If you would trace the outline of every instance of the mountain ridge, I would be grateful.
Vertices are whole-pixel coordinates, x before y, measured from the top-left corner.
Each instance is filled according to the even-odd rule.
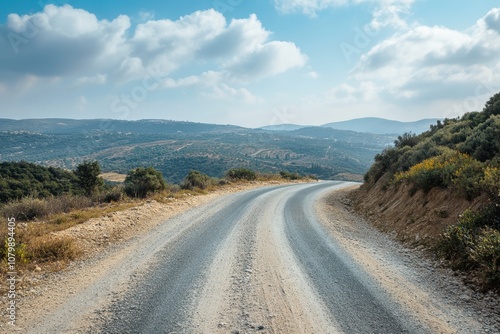
[[[363,118],[357,118],[349,120],[327,123],[322,125],[314,126],[315,127],[331,128],[337,130],[342,130],[366,133],[389,135],[399,135],[410,132],[418,134],[426,131],[440,119],[436,118],[431,118],[405,122],[376,117],[365,117]],[[278,124],[261,127],[259,129],[270,131],[293,131],[313,127],[309,125],[287,124]]]

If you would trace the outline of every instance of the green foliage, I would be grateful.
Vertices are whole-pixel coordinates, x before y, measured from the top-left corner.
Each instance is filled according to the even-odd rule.
[[[365,181],[369,187],[379,180],[383,175],[387,175],[386,180],[406,181],[412,183],[416,189],[422,189],[428,191],[434,187],[454,187],[470,200],[474,199],[483,192],[488,192],[492,197],[496,197],[493,180],[485,181],[485,169],[500,158],[500,92],[487,102],[483,112],[470,112],[459,118],[440,121],[428,131],[417,136],[410,134],[400,135],[395,142],[395,146],[386,149],[380,154],[375,157],[375,162],[365,175]]]
[[[302,177],[296,172],[281,171],[280,174],[282,178],[292,180],[296,180],[304,178]]]
[[[406,146],[412,147],[418,144],[418,137],[414,134],[410,132],[411,133],[405,133],[402,135],[398,136],[398,139],[394,142],[395,146],[396,147],[400,148]]]
[[[482,210],[476,211],[467,210],[460,218],[458,223],[450,226],[444,234],[439,246],[440,251],[451,261],[454,268],[459,269],[464,269],[475,270],[481,275],[483,282],[486,287],[497,286],[500,282],[500,215],[500,211],[499,207],[493,204]]]
[[[93,197],[94,202],[101,203],[107,203],[118,202],[122,200],[124,196],[125,195],[123,186],[114,186],[109,188],[102,191]]]
[[[293,170],[303,175],[314,174],[323,179],[333,179],[338,173],[364,174],[373,162],[373,156],[394,140],[396,136],[363,134],[347,131],[336,131],[332,129],[320,137],[315,136],[319,131],[315,128],[303,133],[266,132],[259,130],[236,128],[217,132],[225,127],[207,128],[210,132],[195,132],[204,130],[206,126],[171,122],[173,124],[147,125],[140,121],[127,123],[126,131],[112,120],[110,126],[114,131],[93,131],[91,126],[85,125],[86,131],[51,132],[43,135],[25,132],[0,132],[0,151],[1,161],[10,161],[22,158],[28,161],[52,165],[73,170],[85,159],[98,160],[102,170],[126,174],[133,168],[151,166],[160,171],[168,183],[181,183],[190,170],[197,170],[213,177],[223,178],[226,171],[236,166],[241,166],[262,173],[277,173],[281,170]],[[23,120],[22,124],[28,125],[29,121]],[[144,131],[150,126],[153,131]],[[3,122],[0,118],[0,130]],[[57,130],[60,126],[53,125]]]
[[[125,193],[131,197],[145,198],[148,194],[160,191],[165,189],[167,185],[163,178],[162,173],[152,167],[142,168],[144,167],[138,167],[138,168],[131,170],[128,174],[125,180]]]
[[[17,200],[29,196],[41,198],[75,192],[78,188],[75,175],[72,173],[58,168],[48,167],[44,167],[31,163],[22,161],[20,162],[6,162],[0,163],[0,203],[6,203],[10,201]]]
[[[249,181],[256,180],[257,176],[255,172],[249,169],[245,168],[235,168],[228,170],[226,173],[226,177],[231,180],[247,180]]]
[[[497,93],[493,96],[487,101],[483,110],[483,111],[487,116],[494,115],[500,115],[500,92],[498,93]]]
[[[83,190],[87,196],[89,196],[97,192],[104,182],[102,178],[100,177],[101,171],[98,161],[84,161],[83,163],[79,164],[74,172],[78,180],[78,183]]]
[[[181,185],[181,188],[191,190],[195,188],[204,189],[217,184],[217,180],[201,172],[196,170],[193,170],[189,172],[184,181]]]
[[[442,148],[442,154],[425,160],[411,167],[408,171],[395,174],[395,182],[404,181],[411,183],[418,189],[422,189],[426,192],[435,187],[448,187],[455,185],[462,194],[470,200],[480,193],[480,182],[483,177],[483,164],[468,155],[446,148]]]
[[[500,167],[488,166],[484,171],[484,177],[481,181],[482,188],[486,191],[497,205],[500,205]]]

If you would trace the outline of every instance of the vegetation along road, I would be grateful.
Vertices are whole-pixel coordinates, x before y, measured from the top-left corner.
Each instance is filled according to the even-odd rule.
[[[35,333],[331,333],[470,333],[482,332],[475,313],[464,304],[444,296],[421,273],[421,268],[407,258],[388,238],[361,224],[358,217],[348,211],[330,204],[333,195],[357,184],[329,181],[325,182],[266,187],[221,197],[207,204],[190,210],[167,221],[150,231],[108,251],[104,256],[82,268],[89,277],[79,278],[80,286],[63,298],[59,296],[51,308],[40,308],[34,319],[26,319],[23,331]],[[72,284],[70,278],[63,284]]]

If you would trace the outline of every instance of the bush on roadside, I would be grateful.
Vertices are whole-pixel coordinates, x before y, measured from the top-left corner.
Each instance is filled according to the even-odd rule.
[[[425,160],[411,167],[408,171],[396,173],[394,178],[396,182],[405,181],[410,183],[418,189],[429,191],[435,187],[441,187],[446,188],[454,185],[468,200],[472,199],[480,194],[480,189],[479,184],[483,176],[483,164],[466,154],[445,148],[443,148],[443,154]]]
[[[460,218],[457,224],[449,226],[443,236],[438,247],[439,251],[450,261],[454,269],[469,270],[475,270],[480,276],[485,287],[496,286],[500,283],[500,210],[496,205],[492,204],[481,210],[477,211],[466,210]]]
[[[280,171],[280,174],[283,179],[293,180],[297,180],[303,178],[296,172]]]
[[[217,180],[199,171],[195,170],[191,170],[182,183],[180,188],[184,189],[193,190],[194,188],[205,189],[209,187],[217,184]]]
[[[40,199],[31,197],[27,197],[20,200],[4,204],[0,210],[2,217],[13,217],[20,221],[28,221],[38,219],[42,219],[52,214],[67,213],[73,210],[78,210],[87,208],[93,205],[92,200],[86,196],[82,196],[65,194],[57,197],[49,197],[45,199]]]
[[[245,168],[235,168],[228,170],[226,173],[226,177],[230,180],[243,180],[252,181],[257,179],[257,174],[252,170]]]
[[[498,205],[500,205],[500,168],[498,167],[488,166],[484,171],[484,176],[482,180],[481,179],[481,184],[483,188],[488,194],[493,201]]]
[[[125,180],[125,191],[128,196],[138,198],[143,198],[147,196],[152,193],[160,191],[165,190],[167,185],[160,171],[157,170],[152,167],[144,168],[139,166],[138,168],[131,170],[128,174]]]
[[[2,215],[5,217],[12,217],[19,221],[27,221],[32,220],[36,218],[40,218],[44,217],[49,214],[49,209],[46,200],[30,197],[25,197],[25,198],[5,204],[2,208]]]
[[[93,196],[93,201],[96,203],[108,203],[117,202],[121,201],[124,197],[125,193],[124,192],[124,187],[122,186],[115,186],[113,187],[108,189],[101,192],[96,195]]]

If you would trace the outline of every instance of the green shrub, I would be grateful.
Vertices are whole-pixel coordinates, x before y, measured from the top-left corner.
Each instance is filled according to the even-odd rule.
[[[498,205],[500,205],[500,168],[496,167],[488,166],[484,171],[484,176],[481,181],[481,185],[485,192],[487,192],[494,202]]]
[[[226,173],[226,177],[230,180],[246,180],[250,181],[258,179],[257,178],[257,176],[255,172],[249,169],[245,168],[235,168],[228,170]]]
[[[107,203],[118,202],[122,200],[124,196],[124,190],[123,186],[116,186],[101,192],[93,197],[94,202],[101,203]]]
[[[438,247],[440,251],[446,258],[450,260],[454,269],[460,269],[467,270],[474,269],[481,277],[485,286],[488,287],[500,283],[500,277],[499,269],[500,261],[500,210],[496,205],[492,204],[479,211],[466,210],[460,218],[457,224],[449,226],[443,235]]]
[[[191,170],[181,185],[181,188],[191,190],[195,188],[204,189],[205,189],[216,184],[217,180],[205,174],[200,172],[201,171]]]
[[[125,191],[128,196],[133,197],[145,198],[148,194],[160,191],[165,189],[167,185],[161,173],[157,170],[152,167],[145,168],[139,167],[129,172],[125,180]]]
[[[406,181],[423,190],[428,191],[435,187],[448,187],[454,184],[462,194],[470,200],[480,194],[480,182],[483,177],[483,164],[466,154],[445,148],[443,148],[442,154],[425,160],[411,167],[408,171],[395,174],[395,182]]]
[[[478,264],[483,275],[483,279],[488,286],[493,286],[500,287],[500,231],[488,227],[481,230],[475,241],[474,245],[470,248],[469,253],[471,260]]]
[[[280,174],[282,178],[290,180],[297,180],[302,178],[297,172],[293,172],[293,173],[286,171],[281,171]]]

